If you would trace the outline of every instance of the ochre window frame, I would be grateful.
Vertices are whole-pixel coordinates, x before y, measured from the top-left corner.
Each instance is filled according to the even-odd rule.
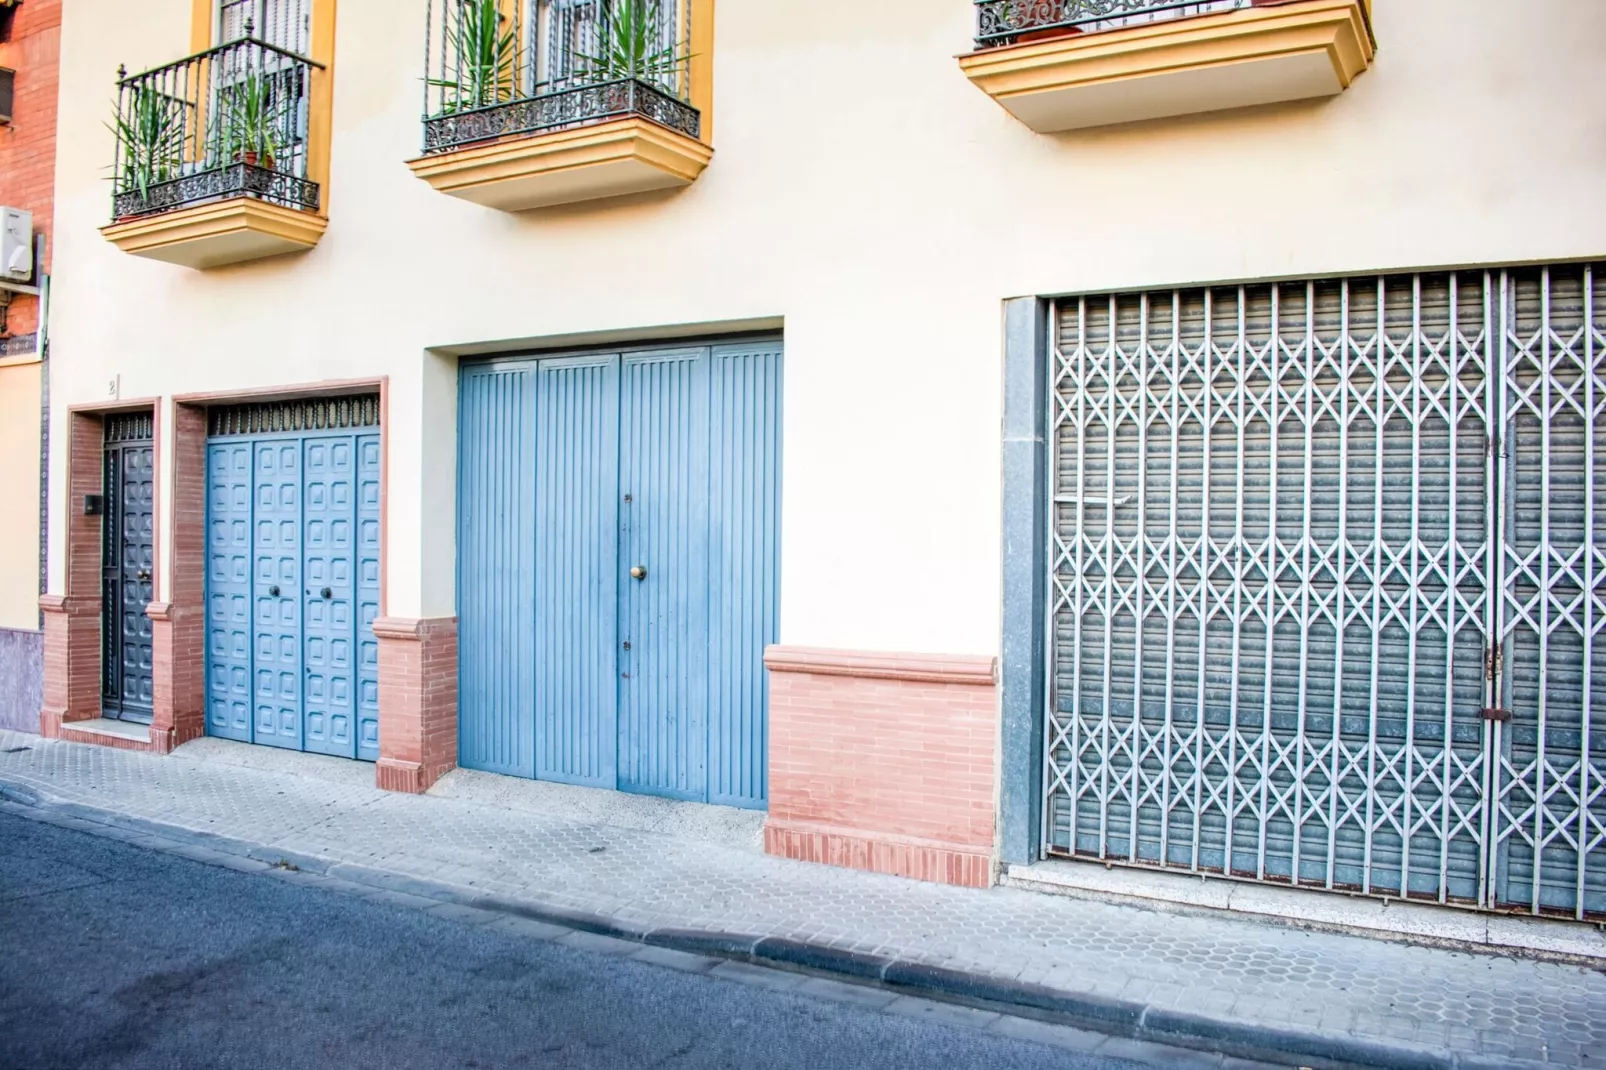
[[[335,36],[337,0],[310,0],[309,59],[322,66],[312,67],[308,106],[307,151],[307,179],[318,184],[320,192],[318,215],[326,220],[329,216],[330,187],[329,182],[332,124],[332,89],[335,55]],[[190,53],[195,55],[214,47],[217,6],[216,0],[192,0]]]

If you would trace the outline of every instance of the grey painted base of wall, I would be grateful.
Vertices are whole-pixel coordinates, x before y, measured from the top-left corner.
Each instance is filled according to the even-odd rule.
[[[36,631],[23,631],[0,628],[0,728],[38,733],[43,686],[43,634]]]

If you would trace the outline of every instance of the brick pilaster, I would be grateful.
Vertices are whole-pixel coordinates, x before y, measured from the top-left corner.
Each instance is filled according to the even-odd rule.
[[[41,734],[59,739],[62,723],[96,718],[100,713],[102,517],[83,515],[84,496],[103,493],[103,434],[100,416],[69,413],[65,575],[65,594],[44,595],[40,601],[44,624],[44,701],[41,713]]]
[[[168,601],[152,603],[146,612],[152,622],[153,675],[153,720],[150,731],[151,749],[164,753],[205,734],[205,611],[204,600],[206,465],[206,415],[202,407],[175,405],[173,477],[169,493],[172,504],[172,573],[167,586]]]
[[[44,624],[44,681],[40,728],[41,734],[49,738],[60,738],[63,723],[95,719],[100,714],[100,599],[68,598],[58,595],[45,595],[40,600]]]
[[[458,628],[456,618],[418,620],[380,617],[372,626],[379,645],[379,714],[380,754],[376,771],[376,783],[383,790],[423,793],[457,763]]]

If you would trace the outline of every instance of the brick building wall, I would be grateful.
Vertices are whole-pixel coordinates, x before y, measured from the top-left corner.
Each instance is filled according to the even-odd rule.
[[[0,67],[15,70],[15,93],[12,123],[0,127],[0,204],[32,211],[35,231],[50,237],[52,220],[61,14],[61,0],[21,0],[13,15],[9,40],[0,43]],[[11,305],[7,333],[17,337],[35,331],[38,325],[38,306],[35,298],[22,294]]]

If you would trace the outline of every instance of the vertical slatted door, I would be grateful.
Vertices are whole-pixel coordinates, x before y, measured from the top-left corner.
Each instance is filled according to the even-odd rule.
[[[357,759],[376,762],[379,755],[378,648],[372,627],[380,608],[382,440],[379,434],[359,434],[355,440],[358,460],[357,485],[356,636],[357,660]]]
[[[303,587],[299,592],[303,612],[304,702],[304,748],[310,752],[356,758],[357,730],[356,623],[357,459],[354,436],[308,438],[301,443],[303,468]]]
[[[1480,786],[1484,772],[1482,651],[1488,598],[1487,301],[1481,276],[1378,278],[1087,298],[1061,303],[1054,354],[1050,712],[1045,753],[1046,850],[1109,861],[1442,900],[1478,898],[1484,859]]]
[[[537,466],[535,424],[536,369],[533,361],[465,366],[460,379],[458,511],[458,601],[460,648],[459,693],[459,760],[463,767],[526,777],[535,776],[535,487]]]
[[[255,444],[254,579],[254,743],[300,750],[303,746],[302,633],[302,467],[301,444],[298,440],[276,439]]]
[[[618,780],[621,789],[674,798],[704,800],[707,794],[708,736],[708,586],[709,360],[704,349],[626,355],[621,369],[620,464],[620,571],[644,567],[645,579],[621,578]]]
[[[254,448],[249,442],[227,442],[208,445],[206,617],[206,730],[209,735],[245,742],[252,740],[253,712],[252,621],[254,562],[253,554]]]
[[[709,628],[708,659],[708,802],[759,809],[767,804],[768,694],[763,648],[777,641],[779,602],[779,513],[781,500],[782,350],[779,341],[756,345],[715,347],[711,353],[708,582]]]
[[[541,361],[537,374],[534,525],[535,775],[539,779],[610,788],[616,785],[618,742],[618,557],[619,359],[615,355]]]
[[[1501,278],[1503,381],[1503,523],[1500,706],[1512,712],[1512,720],[1497,727],[1494,812],[1498,882],[1492,905],[1584,917],[1606,915],[1606,641],[1600,633],[1606,624],[1606,278],[1599,264],[1510,272]]]

